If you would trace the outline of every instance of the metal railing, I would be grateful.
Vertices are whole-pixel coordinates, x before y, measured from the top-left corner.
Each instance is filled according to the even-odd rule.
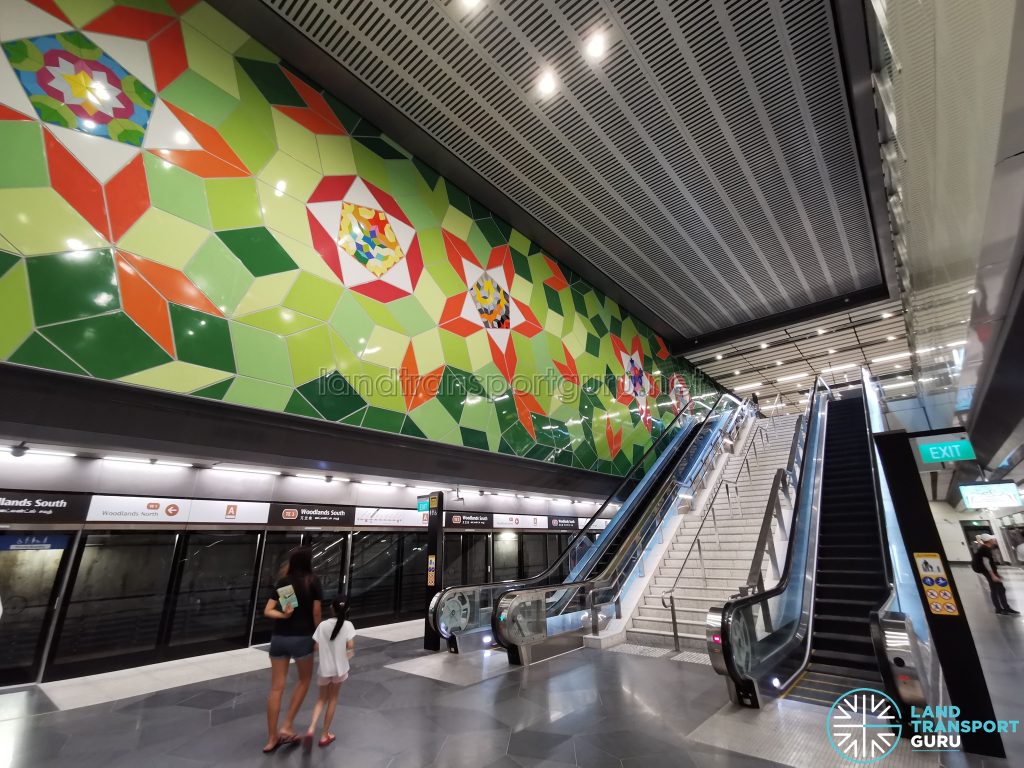
[[[653,538],[670,512],[678,509],[680,498],[703,481],[714,466],[714,459],[705,459],[699,466],[687,462],[684,455],[677,464],[689,468],[682,477],[670,478],[651,501],[644,502],[644,509],[635,526],[619,541],[607,563],[597,562],[600,573],[585,579],[574,579],[559,583],[507,590],[497,597],[491,625],[494,638],[509,651],[510,663],[528,664],[580,645],[582,633],[598,634],[606,619],[610,620],[609,608],[617,618],[621,616],[620,598]],[[749,405],[727,395],[719,403],[731,400],[737,404],[712,433],[716,444],[700,446],[696,440],[686,451],[698,451],[711,456],[720,453],[722,440],[729,434],[734,435],[741,415],[749,411]]]
[[[742,500],[740,495],[738,481],[745,468],[747,472],[748,480],[752,477],[749,462],[750,450],[754,451],[755,465],[759,467],[759,459],[756,449],[757,437],[761,438],[763,446],[767,447],[767,430],[760,426],[756,426],[744,451],[741,463],[733,480],[720,479],[708,502],[695,536],[688,549],[672,586],[661,595],[662,607],[670,609],[675,651],[681,651],[675,598],[675,594],[695,546],[698,556],[703,584],[707,587],[707,576],[702,553],[701,537],[705,523],[710,515],[717,545],[721,543],[715,512],[715,503],[722,488],[726,488],[726,498],[729,509],[730,517],[734,516],[730,488],[735,488],[737,503],[742,516]]]

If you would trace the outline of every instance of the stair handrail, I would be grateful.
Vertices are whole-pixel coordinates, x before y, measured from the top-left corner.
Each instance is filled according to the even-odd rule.
[[[754,448],[755,464],[759,466],[759,458],[755,449],[756,438],[760,436],[763,445],[767,446],[767,430],[761,426],[754,426],[734,479],[730,481],[721,476],[705,507],[700,524],[688,549],[672,586],[661,594],[662,605],[672,611],[672,620],[675,650],[680,650],[674,595],[695,545],[700,556],[702,577],[706,587],[707,577],[700,545],[700,538],[705,524],[710,514],[717,542],[720,545],[720,535],[714,510],[714,504],[721,489],[725,486],[731,518],[732,514],[732,504],[728,489],[730,487],[736,487],[737,502],[742,515],[742,502],[739,495],[738,481],[745,467],[750,480],[749,451]]]

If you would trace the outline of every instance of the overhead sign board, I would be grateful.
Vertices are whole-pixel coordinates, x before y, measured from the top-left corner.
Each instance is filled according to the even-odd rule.
[[[918,441],[917,446],[921,459],[925,463],[933,463],[975,460],[976,455],[969,440],[965,436],[958,439],[936,442],[928,442]]]
[[[267,523],[268,519],[270,504],[265,502],[218,500],[194,500],[191,504],[188,523],[193,524],[251,524],[262,525]]]
[[[355,524],[359,526],[390,527],[427,527],[429,516],[429,512],[410,509],[355,507]]]
[[[122,523],[146,523],[184,525],[188,522],[192,501],[188,499],[176,498],[96,495],[92,497],[86,519],[89,522]]]
[[[960,490],[965,507],[972,509],[1014,508],[1024,506],[1018,487],[1014,482],[1004,482],[1000,483],[993,483],[961,485]]]
[[[551,529],[563,529],[574,530],[578,529],[580,518],[574,517],[562,517],[552,516],[548,518],[548,527]]]
[[[494,514],[493,517],[494,528],[529,529],[548,529],[547,517],[542,515],[533,516],[529,515]]]
[[[272,503],[270,507],[268,521],[269,525],[333,526],[350,526],[354,524],[354,507],[350,506]]]
[[[89,494],[28,492],[18,491],[0,491],[0,524],[39,524],[43,525],[66,524],[80,524],[85,520],[89,504]]]
[[[490,513],[470,512],[448,512],[446,526],[453,528],[493,528],[493,523],[492,515]]]

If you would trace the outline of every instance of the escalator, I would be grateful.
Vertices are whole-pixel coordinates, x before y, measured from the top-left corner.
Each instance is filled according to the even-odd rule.
[[[675,513],[683,497],[697,492],[723,448],[723,436],[735,436],[751,408],[730,395],[722,395],[710,406],[695,398],[695,409],[679,413],[612,494],[546,570],[532,578],[471,586],[452,586],[436,594],[428,610],[428,619],[454,653],[501,645],[508,649],[510,662],[526,664],[582,645],[582,635],[599,631],[617,611],[617,597],[632,576],[634,568],[666,517]],[[607,527],[592,542],[598,519],[608,519]],[[521,599],[509,604],[508,595],[519,598],[528,595],[528,607],[522,610]],[[514,626],[515,638],[505,631]]]
[[[872,435],[886,430],[879,387],[864,369],[859,393],[848,391],[836,398],[820,377],[809,392],[803,466],[797,486],[784,565],[779,581],[769,588],[735,598],[708,613],[708,650],[714,669],[726,678],[732,702],[757,708],[770,699],[781,698],[830,707],[844,693],[860,687],[885,691],[908,706],[937,702],[923,609],[884,476],[878,463]],[[757,572],[765,551],[759,548],[750,567]]]
[[[840,400],[819,377],[809,395],[804,463],[797,487],[784,566],[778,582],[769,588],[736,598],[708,614],[708,648],[714,669],[726,677],[733,702],[758,708],[764,700],[779,697],[830,706],[841,693],[859,687],[885,687],[877,659],[884,658],[873,623],[890,592],[891,577],[874,461],[867,401],[848,391]],[[760,543],[750,568],[759,571],[765,552]]]
[[[884,602],[889,593],[872,476],[871,453],[862,399],[833,400],[828,407],[824,459],[810,657],[806,669],[784,695],[788,698],[830,706],[843,692],[868,684],[879,688],[882,684],[871,635],[870,616]]]

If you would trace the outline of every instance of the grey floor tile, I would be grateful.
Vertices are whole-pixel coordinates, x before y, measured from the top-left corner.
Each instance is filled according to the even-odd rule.
[[[508,754],[515,759],[528,758],[572,765],[577,765],[571,736],[528,729],[512,733],[508,748]]]

